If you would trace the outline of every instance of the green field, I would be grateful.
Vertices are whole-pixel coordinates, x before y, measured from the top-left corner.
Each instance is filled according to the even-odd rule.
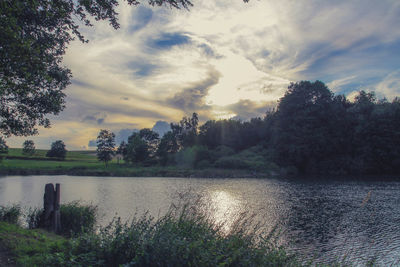
[[[101,169],[105,168],[104,163],[98,161],[95,151],[68,151],[65,159],[61,160],[54,158],[46,157],[47,150],[43,150],[37,149],[34,155],[26,155],[22,153],[22,149],[16,148],[10,148],[8,154],[3,154],[3,159],[0,163],[0,170],[4,172],[11,171],[23,170],[27,172],[32,171],[58,171],[62,170],[67,171],[73,169]],[[113,160],[109,165],[117,164],[116,160]]]
[[[270,174],[249,172],[245,170],[223,169],[210,168],[208,169],[192,169],[175,166],[169,166],[165,167],[157,165],[151,166],[136,165],[124,164],[123,159],[119,162],[114,159],[106,165],[98,160],[94,151],[68,151],[65,160],[52,159],[45,156],[48,150],[36,150],[34,155],[29,156],[22,154],[22,149],[16,148],[10,148],[8,154],[3,154],[3,159],[0,163],[0,175],[70,175],[93,176],[113,176],[136,177],[199,177],[224,178],[229,177],[233,178],[246,177],[263,177],[270,176]]]

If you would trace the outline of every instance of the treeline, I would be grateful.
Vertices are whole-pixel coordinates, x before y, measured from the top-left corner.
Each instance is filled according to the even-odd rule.
[[[249,121],[227,120],[210,120],[200,126],[196,112],[190,117],[184,117],[178,124],[171,123],[171,130],[161,137],[149,129],[143,129],[132,134],[126,143],[122,142],[117,151],[117,156],[122,157],[126,163],[138,163],[146,165],[176,165],[189,168],[224,168],[247,169],[255,171],[278,170],[299,174],[400,174],[400,98],[395,98],[391,103],[384,99],[377,100],[374,93],[360,91],[352,103],[343,95],[334,95],[323,82],[302,81],[290,84],[286,93],[279,101],[276,109],[270,111],[262,118],[254,118]],[[113,139],[111,135],[108,150],[112,152]],[[104,147],[98,147],[98,153],[104,152]],[[97,140],[98,144],[103,140],[100,135]]]

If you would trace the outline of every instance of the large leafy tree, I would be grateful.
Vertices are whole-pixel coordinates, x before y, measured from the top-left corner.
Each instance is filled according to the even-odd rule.
[[[290,84],[287,91],[284,96],[280,99],[275,118],[275,125],[274,144],[277,154],[277,158],[278,162],[284,165],[293,165],[298,168],[301,172],[311,172],[310,168],[317,166],[317,162],[322,160],[326,156],[334,153],[337,148],[333,138],[333,134],[336,130],[338,125],[336,123],[339,118],[337,112],[339,111],[333,93],[329,90],[325,84],[319,81],[312,82],[306,81],[299,82]]]
[[[115,150],[115,134],[107,130],[100,130],[99,134],[97,138],[97,157],[99,160],[104,162],[107,167],[108,162],[111,161],[112,158],[115,153],[114,148]]]
[[[37,133],[36,125],[49,127],[50,123],[47,116],[51,114],[58,114],[65,106],[65,95],[63,91],[70,82],[71,71],[62,64],[62,59],[68,45],[76,36],[80,41],[87,42],[80,32],[80,25],[92,26],[90,19],[101,20],[108,20],[115,29],[119,28],[116,9],[118,0],[6,0],[1,0],[0,5],[0,134],[7,136],[13,135],[22,136],[32,135]],[[160,6],[165,5],[175,8],[187,8],[193,4],[188,0],[147,0],[151,6]],[[141,1],[135,0],[125,0],[131,5],[138,5]]]

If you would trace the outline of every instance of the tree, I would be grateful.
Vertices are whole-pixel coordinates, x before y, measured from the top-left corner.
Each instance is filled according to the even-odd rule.
[[[136,132],[134,132],[128,139],[128,141],[126,149],[126,153],[124,156],[124,160],[127,162],[132,162],[130,163],[139,162],[143,162],[148,159],[150,154],[149,151],[149,147],[147,142],[141,138],[140,134]]]
[[[0,5],[0,133],[7,136],[13,135],[22,136],[37,134],[36,125],[50,127],[50,121],[46,116],[52,114],[56,115],[65,108],[65,95],[63,91],[70,82],[71,76],[71,71],[62,65],[63,56],[69,43],[76,37],[83,42],[88,42],[80,32],[80,25],[91,26],[90,16],[96,20],[108,20],[113,28],[119,28],[116,9],[118,0],[54,0],[1,0]],[[148,0],[149,4],[153,6],[167,5],[174,8],[188,8],[193,4],[188,0]],[[137,5],[141,3],[137,0],[125,0],[131,5]]]
[[[156,154],[159,160],[159,161],[162,165],[166,165],[168,163],[169,155],[170,155],[177,152],[179,148],[176,139],[171,131],[170,131],[163,135],[161,139],[157,149]]]
[[[7,154],[8,152],[8,147],[5,140],[4,139],[4,138],[0,136],[0,162],[1,162],[3,157],[2,156],[1,154]]]
[[[140,138],[146,142],[148,147],[149,157],[154,157],[156,153],[157,148],[160,140],[159,138],[159,134],[147,128],[146,128],[139,130],[139,134]]]
[[[99,160],[104,162],[107,167],[108,162],[111,161],[112,158],[115,153],[114,154],[115,142],[115,134],[106,130],[100,130],[99,134],[97,138],[97,157]]]
[[[127,145],[125,141],[122,141],[117,149],[116,154],[118,165],[122,157],[124,157],[125,154],[126,156],[127,146]]]
[[[178,144],[180,148],[190,147],[196,144],[197,140],[198,128],[198,117],[197,113],[193,113],[191,117],[183,117],[181,121],[177,124],[171,123],[171,128],[172,132],[175,137]]]
[[[295,83],[291,83],[285,95],[280,99],[275,118],[275,126],[274,143],[277,159],[280,164],[287,165],[293,165],[302,172],[312,172],[310,169],[318,166],[317,162],[321,160],[327,155],[334,154],[337,147],[332,140],[332,135],[335,131],[337,126],[336,121],[340,117],[335,113],[339,110],[335,109],[333,93],[327,88],[325,84],[319,81],[314,82],[304,81]]]
[[[35,146],[33,140],[25,140],[23,144],[23,148],[22,150],[23,154],[29,155],[33,155],[35,152]]]
[[[51,144],[51,148],[46,154],[47,157],[51,157],[58,158],[64,160],[66,156],[67,150],[66,150],[64,142],[61,140],[57,140]]]

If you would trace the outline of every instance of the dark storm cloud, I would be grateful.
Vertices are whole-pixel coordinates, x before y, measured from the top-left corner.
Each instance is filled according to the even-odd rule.
[[[275,101],[261,103],[249,100],[241,100],[225,107],[224,108],[236,114],[237,115],[233,118],[235,119],[246,120],[257,117],[263,117],[266,113],[268,111],[276,107],[277,102]]]
[[[107,115],[103,113],[98,113],[100,112],[84,116],[84,119],[83,117],[82,122],[97,123],[99,125],[103,124]]]
[[[190,85],[185,89],[177,93],[171,98],[166,101],[169,105],[181,110],[190,112],[195,111],[202,110],[210,108],[205,105],[205,98],[209,91],[212,86],[218,83],[220,77],[220,73],[215,71],[210,71],[207,78],[198,82],[194,83]]]

